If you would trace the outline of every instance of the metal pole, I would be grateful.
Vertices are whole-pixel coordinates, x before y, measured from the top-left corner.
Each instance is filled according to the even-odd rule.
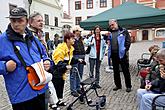
[[[28,0],[29,4],[28,10],[29,12],[29,16],[30,14],[30,9],[32,2],[32,0]]]

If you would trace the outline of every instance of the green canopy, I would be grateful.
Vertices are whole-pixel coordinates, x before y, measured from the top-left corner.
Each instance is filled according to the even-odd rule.
[[[84,30],[89,30],[94,28],[94,26],[99,25],[105,30],[108,28],[108,23],[109,19],[117,19],[120,26],[130,29],[147,28],[161,27],[165,27],[165,10],[161,10],[156,8],[152,8],[144,5],[131,2],[127,2],[115,8],[112,8],[101,13],[97,15],[85,20],[81,22],[80,23],[80,27],[86,29]]]

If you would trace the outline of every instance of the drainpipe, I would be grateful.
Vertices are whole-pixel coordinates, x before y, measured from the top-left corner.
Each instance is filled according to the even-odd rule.
[[[32,0],[28,0],[29,4],[28,10],[29,12],[29,16],[30,14],[30,9],[32,2]]]

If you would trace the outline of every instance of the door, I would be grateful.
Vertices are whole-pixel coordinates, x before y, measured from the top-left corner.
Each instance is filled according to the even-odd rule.
[[[142,33],[142,40],[148,40],[148,30],[143,30]]]

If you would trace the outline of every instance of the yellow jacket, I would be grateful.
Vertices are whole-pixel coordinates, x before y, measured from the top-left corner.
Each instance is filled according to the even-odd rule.
[[[69,61],[68,65],[69,63],[70,65],[71,59],[72,61],[74,48],[72,45],[69,52],[69,50],[66,43],[64,42],[60,44],[59,44],[55,50],[52,55],[52,58],[55,64],[57,65],[59,61],[62,61],[63,63],[64,59],[68,59]],[[62,77],[63,77],[63,80],[66,80],[66,77],[65,72]]]

